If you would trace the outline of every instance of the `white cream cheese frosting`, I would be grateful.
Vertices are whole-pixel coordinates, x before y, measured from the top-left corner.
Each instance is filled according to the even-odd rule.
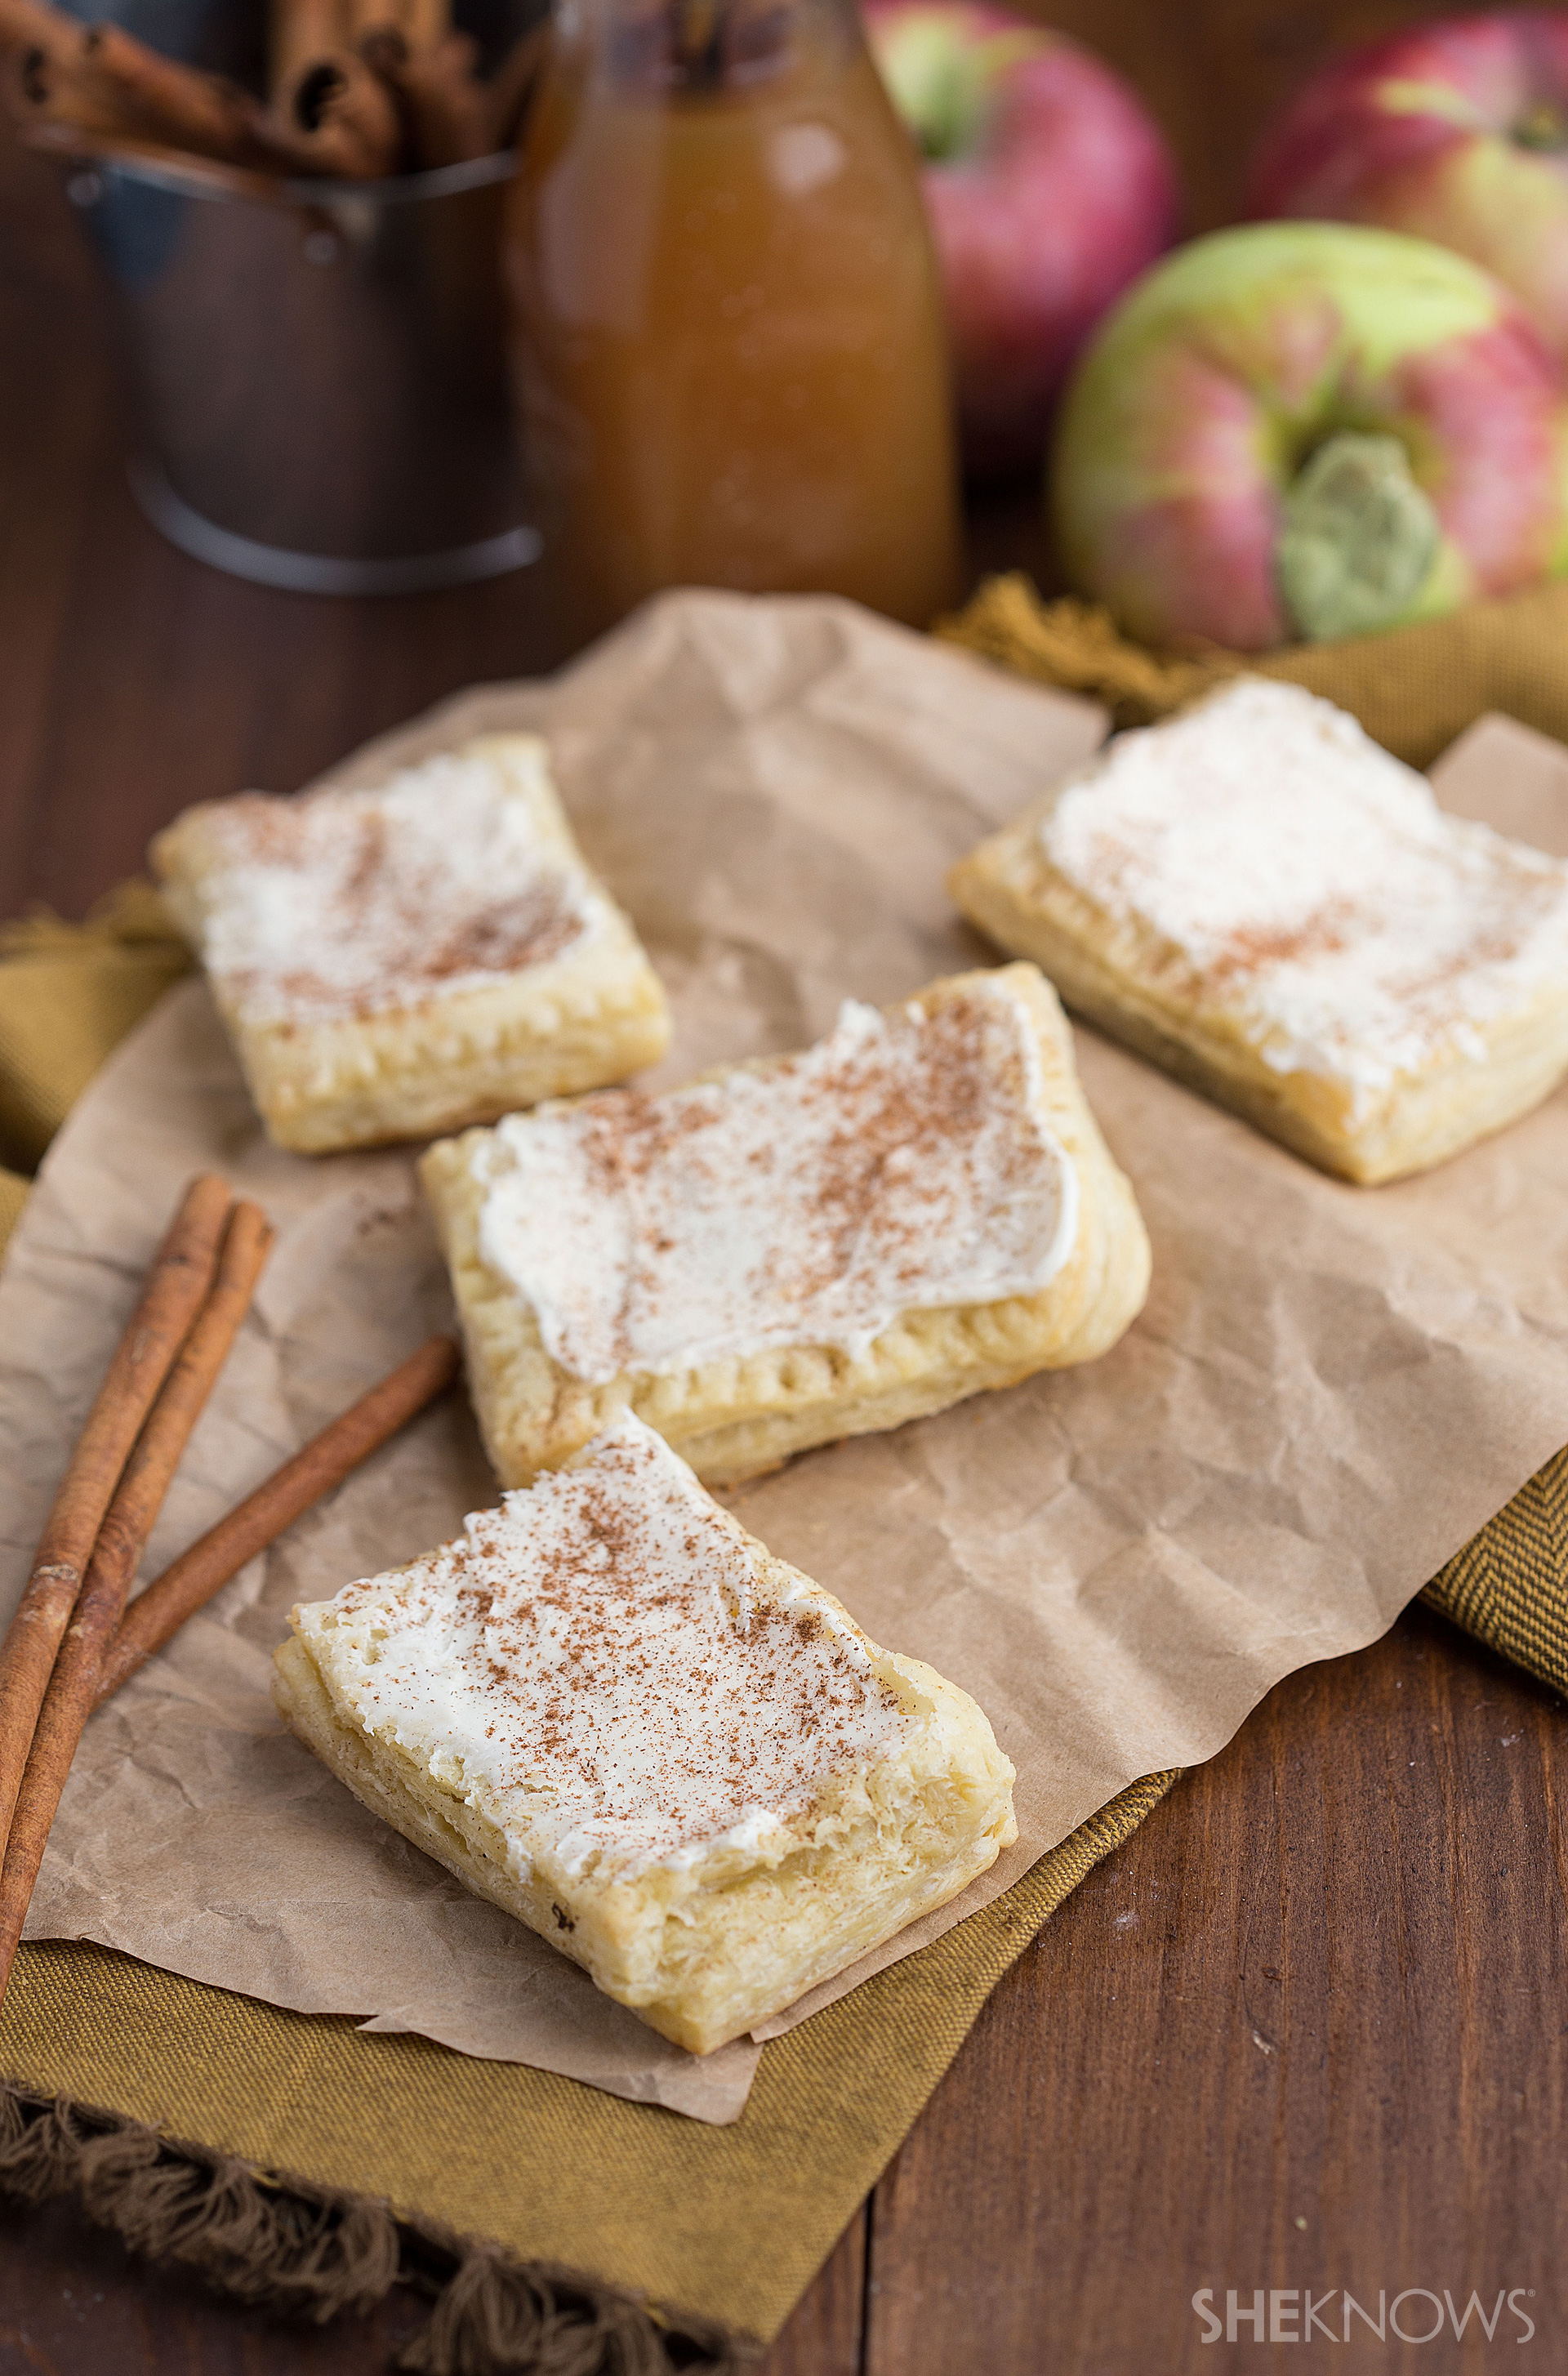
[[[657,1097],[618,1090],[505,1119],[476,1146],[471,1158],[482,1186],[481,1253],[531,1304],[545,1348],[561,1368],[590,1384],[797,1345],[863,1349],[902,1313],[997,1301],[1042,1289],[1069,1258],[1079,1225],[1077,1172],[1049,1121],[1037,1028],[1011,986],[995,977],[926,1010],[914,1002],[889,1014],[849,1001],[833,1033],[802,1053]]]
[[[1064,785],[1038,826],[1040,845],[1052,866],[1111,919],[1158,935],[1170,953],[1161,965],[1198,1010],[1222,1014],[1274,1069],[1326,1075],[1348,1088],[1354,1109],[1445,1052],[1484,1056],[1482,1028],[1527,1006],[1540,991],[1568,980],[1568,865],[1480,826],[1443,815],[1425,778],[1375,744],[1352,717],[1301,687],[1246,677],[1177,719],[1116,737],[1095,764]]]
[[[532,819],[523,778],[544,771],[543,749],[511,739],[503,749],[439,755],[368,791],[327,789],[295,800],[252,793],[213,806],[205,829],[216,859],[202,885],[201,951],[204,962],[246,1021],[317,1022],[410,1008],[441,992],[481,987],[564,955],[604,920],[608,904],[588,875],[545,846]]]
[[[576,1461],[466,1520],[463,1536],[400,1571],[349,1585],[332,1599],[296,1610],[293,1622],[313,1653],[329,1646],[335,1700],[350,1722],[397,1746],[502,1830],[518,1879],[531,1878],[516,1841],[527,1835],[542,1868],[568,1877],[633,1878],[658,1864],[679,1871],[729,1848],[752,1860],[818,1795],[826,1779],[897,1752],[930,1711],[915,1693],[909,1706],[876,1672],[863,1635],[794,1572],[770,1561],[766,1591],[759,1591],[756,1547],[657,1433],[628,1411]]]

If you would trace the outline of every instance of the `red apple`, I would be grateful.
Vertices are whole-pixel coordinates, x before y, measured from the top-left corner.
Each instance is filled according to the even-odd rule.
[[[871,0],[866,25],[885,84],[924,156],[922,182],[944,274],[966,456],[971,469],[989,473],[1031,462],[1042,449],[1051,399],[1082,340],[1109,303],[1173,241],[1180,205],[1175,171],[1162,136],[1132,89],[1079,45],[1017,15],[971,0]]]
[[[1103,324],[1077,366],[1061,410],[1053,457],[1053,491],[1060,554],[1075,583],[1109,604],[1130,632],[1155,644],[1202,636],[1243,650],[1383,628],[1445,612],[1471,595],[1505,593],[1568,567],[1568,413],[1553,362],[1510,291],[1467,260],[1428,242],[1343,224],[1270,222],[1221,232],[1191,244],[1151,271]]]
[[[1338,220],[1398,230],[1436,241],[1480,263],[1515,291],[1554,355],[1568,360],[1568,12],[1506,9],[1419,25],[1350,52],[1314,77],[1265,135],[1253,172],[1251,210],[1256,215]]]

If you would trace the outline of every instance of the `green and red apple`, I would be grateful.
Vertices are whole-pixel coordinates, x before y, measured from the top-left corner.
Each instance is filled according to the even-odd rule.
[[[870,0],[866,28],[888,91],[922,154],[922,185],[943,271],[967,463],[983,474],[1039,460],[1052,399],[1081,341],[1111,301],[1172,243],[1180,212],[1177,178],[1164,138],[1140,101],[1123,80],[1078,44],[1020,16],[978,0]]]
[[[1553,362],[1516,301],[1495,279],[1452,251],[1399,234],[1337,224],[1288,222],[1247,226],[1197,240],[1152,270],[1112,312],[1080,361],[1064,398],[1052,453],[1051,493],[1061,557],[1074,583],[1106,602],[1129,633],[1158,645],[1206,639],[1246,651],[1380,629],[1439,614],[1474,596],[1509,593],[1568,566],[1568,417]]]
[[[1568,13],[1560,10],[1503,9],[1414,26],[1348,52],[1314,77],[1264,136],[1253,170],[1250,209],[1254,215],[1348,220],[1430,238],[1479,262],[1514,290],[1558,360],[1568,360]]]

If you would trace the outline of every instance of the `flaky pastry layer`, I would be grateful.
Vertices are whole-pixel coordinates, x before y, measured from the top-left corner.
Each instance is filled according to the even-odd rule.
[[[953,867],[948,879],[951,895],[965,916],[1006,953],[1038,964],[1073,1011],[1327,1171],[1360,1184],[1372,1185],[1430,1169],[1535,1109],[1568,1072],[1568,994],[1548,988],[1518,1012],[1476,1028],[1482,1046],[1471,1054],[1449,1045],[1419,1071],[1398,1073],[1385,1091],[1358,1103],[1349,1086],[1323,1075],[1272,1067],[1222,1009],[1188,999],[1158,936],[1109,915],[1050,862],[1038,834],[1054,795],[1048,794]]]
[[[478,1134],[433,1146],[422,1161],[422,1176],[441,1231],[465,1336],[469,1384],[492,1462],[504,1484],[516,1485],[564,1462],[627,1407],[659,1432],[707,1483],[734,1483],[774,1468],[793,1454],[826,1442],[898,1426],[978,1392],[1010,1386],[1044,1369],[1070,1366],[1107,1352],[1135,1317],[1147,1292],[1150,1261],[1147,1237],[1130,1186],[1110,1155],[1077,1080],[1069,1029],[1055,993],[1031,966],[1006,969],[1039,1036],[1050,1123],[1077,1170],[1080,1206],[1076,1239],[1067,1263],[1040,1292],[956,1307],[908,1311],[862,1351],[813,1344],[651,1373],[629,1372],[601,1385],[586,1384],[551,1359],[529,1300],[483,1256],[480,1228],[484,1192],[470,1162]],[[963,995],[972,976],[953,976],[930,985],[916,1002],[925,1009]]]
[[[311,1154],[419,1137],[491,1120],[551,1097],[576,1094],[615,1082],[664,1054],[670,1029],[665,994],[627,918],[605,898],[596,932],[559,956],[477,986],[435,988],[414,1004],[333,1019],[256,1019],[216,977],[212,990],[269,1136],[282,1147]],[[200,956],[218,862],[212,826],[225,804],[212,802],[188,809],[153,840],[149,856],[177,924]],[[499,762],[507,778],[507,796],[522,804],[542,855],[584,876],[588,872],[543,762],[544,746],[536,736],[479,737],[454,755]]]
[[[787,1585],[791,1614],[827,1609],[859,1638],[877,1676],[910,1717],[896,1751],[826,1776],[807,1804],[754,1846],[716,1845],[619,1878],[568,1869],[528,1826],[493,1822],[447,1759],[423,1762],[402,1747],[390,1728],[367,1730],[351,1713],[351,1657],[329,1601],[294,1610],[295,1635],[275,1653],[274,1698],[288,1726],[365,1805],[462,1881],[583,1966],[600,1989],[689,2052],[705,2053],[753,2028],[966,1887],[1017,1836],[1010,1796],[1014,1774],[976,1703],[929,1667],[866,1643],[833,1597],[754,1546],[757,1601]]]

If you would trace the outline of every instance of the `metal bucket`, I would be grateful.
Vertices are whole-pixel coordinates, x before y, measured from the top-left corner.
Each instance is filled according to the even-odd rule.
[[[139,446],[131,468],[132,491],[153,523],[185,552],[241,576],[292,590],[349,595],[405,593],[494,576],[536,558],[540,539],[526,523],[505,385],[499,263],[502,209],[515,160],[505,155],[379,183],[279,182],[275,196],[236,195],[199,171],[131,160],[77,167],[66,181],[112,282],[137,414]],[[180,53],[214,65],[211,39],[193,36]],[[120,20],[141,32],[135,8],[120,9]]]

